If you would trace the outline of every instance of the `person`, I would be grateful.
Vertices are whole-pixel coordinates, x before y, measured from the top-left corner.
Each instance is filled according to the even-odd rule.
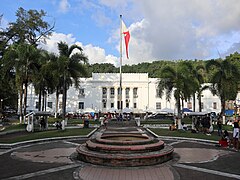
[[[224,134],[223,132],[222,137],[219,141],[219,145],[222,147],[226,147],[229,146],[230,141],[229,134],[227,130],[224,130]]]
[[[61,122],[58,121],[53,124],[55,125],[57,129],[62,129],[62,125]]]
[[[187,126],[183,121],[182,123],[182,129],[186,131],[188,130]]]
[[[104,117],[103,123],[105,128],[107,129],[107,127],[108,119],[106,115]]]
[[[169,128],[170,131],[177,130],[177,128],[174,122],[172,122],[172,126],[171,124]]]
[[[218,117],[217,125],[218,129],[218,136],[222,136],[222,123],[220,117]]]
[[[222,137],[222,138],[227,141],[229,141],[230,140],[228,131],[226,130],[225,129]]]
[[[236,119],[233,124],[233,149],[234,147],[237,151],[239,148],[239,141],[238,143],[239,139],[239,123]]]
[[[201,120],[202,119],[198,116],[195,122],[195,128],[197,132],[199,132],[200,124]]]
[[[43,117],[42,117],[40,121],[41,130],[45,130],[46,126],[46,124]]]

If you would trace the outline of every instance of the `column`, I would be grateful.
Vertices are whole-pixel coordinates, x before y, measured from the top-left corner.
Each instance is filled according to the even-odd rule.
[[[107,99],[106,97],[107,101],[106,106],[106,110],[110,109],[111,105],[111,100],[110,95],[111,91],[110,93],[110,87],[106,87],[107,89]]]
[[[118,96],[118,87],[114,87],[114,108],[118,109],[117,108]]]
[[[134,103],[133,98],[133,89],[134,88],[130,87],[129,96],[129,100],[130,100],[129,104],[129,108],[133,109],[133,101]]]
[[[122,97],[123,105],[122,109],[124,109],[126,106],[126,87],[123,87],[122,90]]]

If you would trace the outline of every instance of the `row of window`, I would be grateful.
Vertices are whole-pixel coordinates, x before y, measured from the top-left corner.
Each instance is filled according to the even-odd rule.
[[[160,110],[161,108],[162,110],[161,103],[161,102],[156,102],[156,109]],[[192,109],[192,103],[190,102],[187,103],[187,108],[190,109]],[[213,109],[217,109],[217,103],[215,102],[213,102]],[[201,102],[201,109],[204,109],[204,104],[205,103]]]
[[[84,102],[79,102],[79,109],[84,109]],[[107,108],[107,102],[105,101],[101,102],[103,103],[102,106],[103,108]],[[117,109],[120,109],[120,101],[118,101],[117,104]],[[137,102],[133,103],[133,108],[137,108],[137,103],[135,103]],[[111,108],[115,108],[113,101],[110,105]],[[129,108],[129,104],[130,106],[129,102],[126,102],[126,108]],[[122,107],[122,104],[121,105]]]
[[[115,89],[116,88],[112,87],[110,89],[110,96],[112,99],[115,95]],[[125,94],[126,98],[129,98],[130,96],[130,88],[128,87],[126,88],[125,89]],[[102,93],[103,97],[107,97],[107,88],[105,87],[102,88]],[[138,88],[134,87],[136,88],[133,88],[133,97],[136,98],[138,94]],[[120,95],[121,95],[121,88],[118,88],[117,90],[117,94]]]
[[[156,102],[156,109],[158,110],[162,109],[161,102]],[[84,102],[79,102],[79,109],[83,109],[85,108],[84,106]],[[52,108],[53,108],[53,104],[52,102],[48,102],[47,105],[47,107]],[[187,103],[187,108],[190,109],[192,109],[192,103],[190,102]],[[101,102],[104,104],[102,104],[104,109],[105,108],[107,107],[107,102],[105,101]],[[213,102],[213,109],[217,109],[217,103],[215,102]],[[135,108],[137,108],[137,104],[135,101],[133,104],[134,109]],[[114,108],[114,104],[115,103],[111,102],[110,107],[113,108]],[[120,109],[120,101],[118,101],[117,108]],[[39,104],[40,103],[36,102],[36,109],[38,109]],[[130,106],[129,102],[126,102],[126,107],[129,108],[129,104]],[[203,109],[204,105],[203,101],[201,104],[201,108]]]

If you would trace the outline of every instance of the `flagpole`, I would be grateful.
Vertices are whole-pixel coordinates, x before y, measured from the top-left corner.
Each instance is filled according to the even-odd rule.
[[[123,106],[122,99],[122,15],[120,15],[120,111],[122,114],[122,104]]]

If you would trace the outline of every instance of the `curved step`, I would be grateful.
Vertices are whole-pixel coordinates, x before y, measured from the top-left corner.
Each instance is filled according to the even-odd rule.
[[[163,149],[156,151],[149,152],[133,153],[123,154],[125,153],[119,153],[115,154],[111,153],[104,153],[96,151],[89,150],[86,146],[86,144],[83,144],[77,147],[78,157],[78,158],[83,161],[95,164],[109,166],[141,166],[152,165],[162,163],[172,159],[173,147],[168,145],[165,145]]]
[[[164,143],[163,141],[159,141],[154,143],[145,144],[135,145],[116,145],[104,144],[96,143],[90,140],[89,139],[86,143],[86,147],[91,150],[95,151],[99,151],[109,153],[127,153],[144,152],[148,152],[153,151],[160,150],[164,148]]]

